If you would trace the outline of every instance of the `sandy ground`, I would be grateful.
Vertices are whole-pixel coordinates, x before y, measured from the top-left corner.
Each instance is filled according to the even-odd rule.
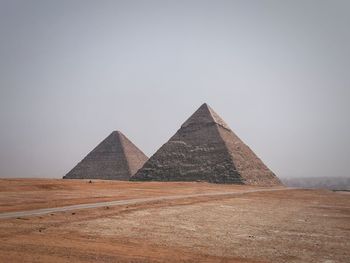
[[[0,212],[6,212],[27,210],[88,203],[150,197],[175,195],[180,194],[195,194],[234,190],[241,191],[248,189],[256,189],[256,187],[229,185],[224,185],[201,183],[184,183],[180,182],[172,183],[166,183],[156,182],[148,183],[120,181],[94,180],[90,184],[88,180],[65,180],[53,179],[49,180],[41,179],[0,179]]]
[[[284,190],[276,192],[266,192],[248,193],[232,197],[227,196],[195,197],[178,200],[168,200],[140,204],[62,212],[40,216],[0,220],[0,262],[325,262],[349,262],[350,254],[350,195],[343,192],[333,192],[325,190]],[[0,180],[0,211],[15,211],[88,202],[156,196],[225,191],[244,191],[253,187],[208,184],[204,183],[139,183],[94,181],[91,185],[87,181],[39,180]]]

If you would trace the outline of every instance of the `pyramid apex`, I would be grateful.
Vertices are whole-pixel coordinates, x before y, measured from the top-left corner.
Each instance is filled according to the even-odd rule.
[[[122,131],[117,130],[115,130],[109,135],[123,136],[125,135],[121,132]]]
[[[211,108],[208,103],[204,102],[198,109],[198,110],[201,109],[207,109],[209,113],[211,110]]]
[[[204,125],[210,123],[215,123],[220,126],[226,129],[230,130],[229,126],[225,123],[222,119],[207,103],[203,103],[187,120],[181,127],[185,127],[193,124],[200,125]]]

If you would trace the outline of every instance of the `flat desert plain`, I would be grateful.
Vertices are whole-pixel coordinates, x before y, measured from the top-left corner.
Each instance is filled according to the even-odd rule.
[[[2,179],[0,183],[0,262],[325,262],[350,262],[350,195],[346,192],[334,192],[327,190],[311,190],[280,188],[266,188],[247,186],[173,182],[166,183],[156,182],[129,182],[86,180]],[[84,209],[78,204],[93,204]]]

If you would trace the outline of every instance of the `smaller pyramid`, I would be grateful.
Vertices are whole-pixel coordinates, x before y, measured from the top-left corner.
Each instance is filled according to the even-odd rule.
[[[80,162],[69,172],[62,179],[93,179],[116,180],[129,180],[130,177],[136,173],[139,168],[147,161],[148,157],[125,136],[119,131],[114,131],[95,148]]]

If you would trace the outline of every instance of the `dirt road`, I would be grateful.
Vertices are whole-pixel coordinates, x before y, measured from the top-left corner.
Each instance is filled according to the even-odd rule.
[[[87,209],[116,206],[125,205],[137,204],[158,201],[185,199],[199,197],[224,196],[230,197],[244,194],[249,193],[261,192],[280,191],[290,190],[293,188],[284,188],[278,187],[280,188],[258,189],[247,190],[239,192],[219,192],[199,194],[185,195],[168,196],[148,198],[133,199],[102,202],[83,204],[74,205],[59,207],[39,209],[26,211],[10,212],[4,213],[0,213],[0,219],[16,218],[21,217],[37,216],[47,214],[58,212],[63,212],[75,210]]]

